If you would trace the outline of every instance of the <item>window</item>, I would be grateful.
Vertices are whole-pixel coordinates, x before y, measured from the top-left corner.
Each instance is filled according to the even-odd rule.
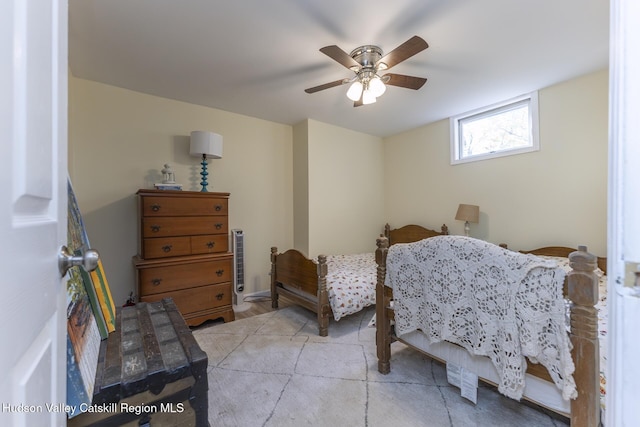
[[[450,119],[451,129],[451,164],[456,164],[534,151],[539,150],[538,131],[538,114],[537,91],[511,100],[456,116]]]

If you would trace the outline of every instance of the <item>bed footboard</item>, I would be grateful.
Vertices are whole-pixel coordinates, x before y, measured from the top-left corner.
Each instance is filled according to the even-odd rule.
[[[307,258],[299,251],[291,249],[283,253],[278,253],[277,247],[271,247],[271,292],[272,308],[277,309],[280,294],[292,302],[316,313],[318,321],[320,336],[328,336],[329,318],[332,312],[330,306],[326,283],[327,267],[326,256],[319,254],[317,262]]]

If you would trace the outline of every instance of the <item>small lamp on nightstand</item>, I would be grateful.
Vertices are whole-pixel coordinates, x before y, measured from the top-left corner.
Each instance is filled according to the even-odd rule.
[[[221,135],[206,131],[192,131],[190,139],[190,155],[202,158],[202,169],[201,173],[202,179],[201,183],[202,187],[201,192],[207,192],[207,178],[208,174],[207,169],[207,158],[219,159],[222,158],[223,139]]]
[[[473,205],[464,204],[460,204],[457,211],[455,218],[457,220],[465,221],[465,236],[469,236],[470,227],[469,224],[470,222],[477,223],[479,222],[479,206]]]

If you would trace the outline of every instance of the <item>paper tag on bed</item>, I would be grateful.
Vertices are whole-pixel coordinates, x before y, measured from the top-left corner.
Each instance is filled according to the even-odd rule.
[[[462,379],[461,396],[471,401],[475,404],[477,403],[478,376],[474,373],[465,369],[461,369],[462,373]]]
[[[461,368],[453,364],[447,363],[446,365],[447,381],[452,385],[456,387],[461,388]]]
[[[458,366],[448,363],[446,365],[447,377],[447,381],[452,385],[461,389],[461,396],[469,400],[475,404],[477,403],[477,398],[478,376],[474,373]]]

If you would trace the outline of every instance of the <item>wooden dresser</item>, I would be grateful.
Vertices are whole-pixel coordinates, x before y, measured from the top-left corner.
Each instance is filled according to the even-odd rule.
[[[138,253],[133,260],[136,271],[136,281],[139,300],[145,302],[159,301],[167,297],[172,298],[188,325],[195,326],[209,319],[223,318],[225,322],[235,320],[232,305],[232,269],[233,255],[229,250],[228,206],[229,193],[153,190],[137,191],[139,224]]]

